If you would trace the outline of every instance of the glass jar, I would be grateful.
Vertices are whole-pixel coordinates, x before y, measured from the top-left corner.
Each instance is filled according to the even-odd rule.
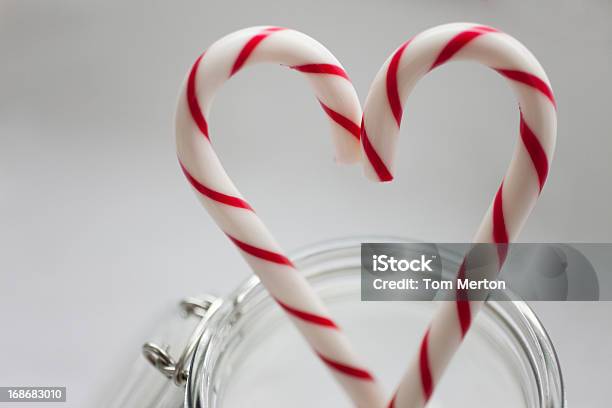
[[[349,407],[350,403],[336,383],[256,278],[251,278],[219,303],[208,316],[190,363],[184,402],[186,408],[283,407]],[[480,312],[464,342],[439,384],[428,407],[540,407],[553,408],[566,406],[561,370],[552,343],[538,319],[526,303],[519,301],[491,302]],[[333,317],[347,334],[358,352],[381,383],[386,385],[389,396],[418,348],[422,335],[437,306],[437,302],[361,302],[360,297],[360,242],[411,242],[404,239],[380,238],[365,238],[326,242],[299,251],[291,258],[327,304]],[[442,245],[440,254],[447,268],[457,270],[462,255],[446,251]]]

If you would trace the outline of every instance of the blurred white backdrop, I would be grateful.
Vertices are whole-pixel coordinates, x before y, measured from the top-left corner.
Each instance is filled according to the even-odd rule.
[[[173,117],[178,89],[196,55],[220,36],[248,25],[274,24],[302,30],[325,44],[343,62],[363,101],[370,82],[385,59],[402,41],[431,26],[454,21],[473,21],[497,27],[517,37],[533,51],[548,72],[559,106],[558,150],[542,197],[519,240],[608,242],[612,241],[610,102],[612,59],[612,4],[608,0],[523,2],[497,1],[320,1],[131,1],[3,0],[0,4],[0,268],[0,385],[67,385],[70,407],[92,407],[134,358],[161,316],[182,297],[204,292],[225,293],[249,275],[247,266],[200,206],[180,172],[174,149]],[[494,73],[473,64],[452,64],[429,75],[418,87],[405,109],[397,179],[390,186],[367,182],[358,167],[335,167],[326,121],[305,80],[289,70],[263,65],[238,74],[221,91],[210,118],[212,140],[230,175],[287,250],[337,236],[389,234],[440,242],[469,240],[500,182],[518,135],[518,110],[509,86]],[[570,406],[597,407],[607,401],[607,375],[611,361],[610,304],[547,304],[535,306],[557,347],[564,370]]]

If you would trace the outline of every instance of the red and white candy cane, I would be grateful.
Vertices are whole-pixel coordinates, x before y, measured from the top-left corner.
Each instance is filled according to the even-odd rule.
[[[234,32],[216,42],[196,60],[188,76],[179,99],[176,117],[176,131],[178,158],[185,175],[205,207],[222,230],[236,246],[272,296],[292,320],[320,358],[331,371],[356,405],[364,407],[376,407],[385,405],[385,397],[381,389],[353,352],[345,336],[331,319],[324,305],[304,278],[282,252],[272,235],[226,174],[212,146],[208,128],[208,118],[213,98],[222,84],[246,66],[266,62],[281,64],[305,74],[313,87],[317,98],[331,122],[337,162],[358,162],[360,155],[359,147],[361,108],[357,95],[345,71],[335,57],[321,44],[307,35],[293,30],[276,27],[253,27]]]
[[[474,242],[505,244],[515,239],[541,192],[547,176],[555,145],[556,133],[556,107],[549,80],[536,58],[517,40],[492,28],[476,24],[459,23],[439,26],[423,32],[399,47],[384,64],[373,83],[365,104],[362,128],[362,144],[365,155],[366,174],[377,181],[390,181],[392,177],[392,166],[403,110],[402,103],[422,77],[435,68],[450,61],[461,60],[477,61],[492,68],[508,80],[514,89],[519,102],[520,118],[520,138],[506,174],[474,238]],[[483,302],[460,299],[453,302],[444,302],[436,313],[421,343],[419,352],[403,378],[390,404],[391,407],[420,407],[425,405],[453,355],[460,345]],[[505,259],[505,251],[498,251],[499,267]]]

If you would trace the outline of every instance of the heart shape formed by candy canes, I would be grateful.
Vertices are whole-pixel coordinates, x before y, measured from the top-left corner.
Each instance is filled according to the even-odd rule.
[[[207,120],[214,96],[223,83],[246,66],[264,62],[283,64],[307,76],[324,111],[330,119],[337,161],[346,163],[357,162],[360,157],[359,139],[360,135],[361,106],[356,93],[345,71],[335,57],[317,41],[297,31],[276,27],[254,27],[235,32],[217,41],[197,59],[188,76],[179,99],[176,117],[176,132],[178,157],[184,173],[202,203],[219,226],[236,246],[270,294],[287,314],[320,358],[325,363],[356,405],[363,407],[378,407],[384,405],[385,395],[350,347],[346,338],[328,314],[322,302],[304,278],[282,252],[272,235],[234,185],[226,173],[212,147]]]
[[[490,67],[509,80],[517,96],[520,114],[520,138],[505,176],[473,240],[477,243],[507,244],[515,239],[536,202],[546,180],[556,141],[556,106],[549,80],[540,64],[527,48],[515,39],[493,28],[475,24],[458,23],[439,26],[423,32],[399,47],[387,60],[376,76],[366,101],[362,126],[362,140],[366,176],[378,181],[391,181],[392,167],[403,112],[402,103],[425,74],[447,62],[458,60],[472,60]],[[420,349],[402,380],[389,406],[407,408],[424,406],[430,398],[446,367],[463,340],[483,302],[458,297],[454,302],[444,302],[434,316],[422,340]],[[498,251],[498,269],[505,262],[506,250],[502,249]],[[459,278],[465,273],[463,264],[458,273]]]
[[[238,248],[271,295],[287,313],[324,363],[328,366],[357,406],[378,407],[384,405],[384,395],[372,376],[362,365],[312,289],[284,255],[270,233],[229,179],[212,148],[208,132],[207,118],[214,94],[225,81],[245,66],[260,62],[273,62],[288,66],[307,75],[323,109],[331,121],[338,162],[352,162],[359,159],[358,147],[360,135],[367,176],[379,181],[392,180],[391,166],[403,112],[402,103],[421,77],[436,67],[453,60],[474,60],[492,68],[510,81],[518,97],[520,113],[520,139],[507,172],[474,238],[475,243],[507,244],[516,237],[539,196],[547,176],[556,138],[556,107],[551,87],[544,71],[533,55],[515,39],[492,28],[473,24],[460,23],[444,25],[425,31],[399,47],[384,64],[374,81],[368,96],[361,128],[358,124],[361,114],[358,98],[343,68],[327,49],[311,38],[296,31],[274,27],[254,27],[228,35],[211,46],[193,65],[179,100],[176,123],[178,157],[183,171],[204,205],[220,227]],[[426,404],[450,360],[467,332],[483,302],[460,299],[443,304],[430,324],[417,355],[390,402],[390,407],[420,407]],[[504,250],[498,252],[498,268],[505,262]],[[458,274],[466,273],[462,266]]]

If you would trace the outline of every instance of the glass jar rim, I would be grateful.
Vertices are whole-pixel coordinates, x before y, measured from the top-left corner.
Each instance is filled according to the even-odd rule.
[[[484,307],[490,310],[502,321],[507,324],[508,328],[518,339],[527,336],[526,341],[521,341],[521,345],[528,356],[536,379],[541,407],[566,407],[565,388],[559,360],[555,349],[549,336],[541,322],[531,307],[523,300],[502,301],[487,301]],[[202,381],[212,382],[211,373],[203,370],[210,365],[209,356],[224,342],[219,337],[218,327],[236,306],[251,293],[262,286],[257,276],[251,276],[224,298],[221,303],[212,313],[205,329],[196,347],[191,361],[185,395],[185,407],[209,407],[201,403]],[[417,240],[391,236],[360,236],[327,240],[302,247],[290,253],[289,257],[294,263],[299,264],[309,259],[323,256],[358,247],[365,242],[391,242],[400,243],[404,242],[421,243]],[[462,254],[455,253],[442,245],[438,245],[441,257],[460,263]],[[309,278],[318,274],[308,275]]]

